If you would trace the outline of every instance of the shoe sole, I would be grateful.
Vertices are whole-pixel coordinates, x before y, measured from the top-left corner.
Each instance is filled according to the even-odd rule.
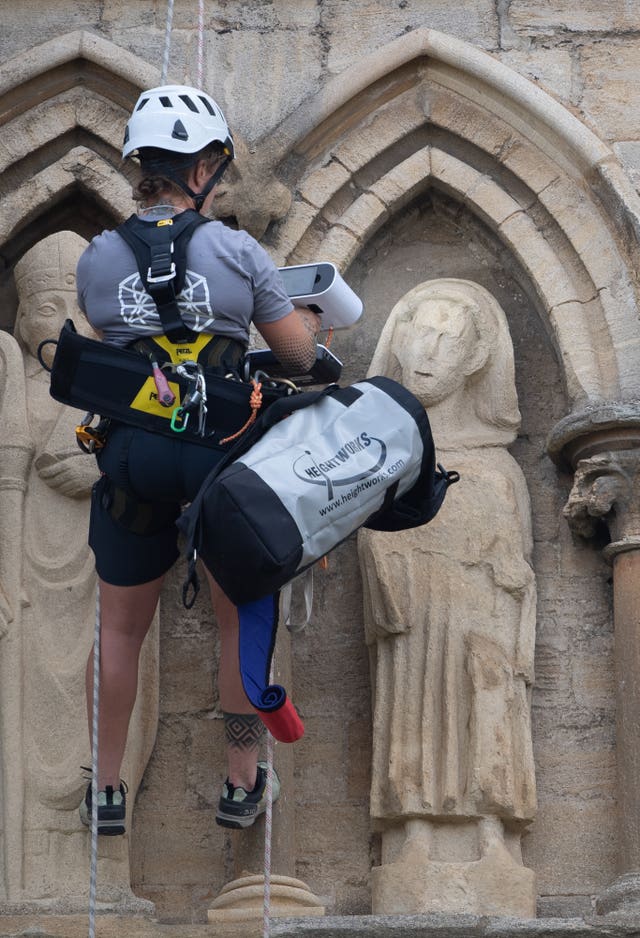
[[[98,835],[107,836],[117,836],[124,835],[126,831],[123,819],[120,818],[116,819],[103,819],[98,822]],[[90,829],[92,822],[91,815],[86,806],[86,802],[83,802],[80,807],[80,818],[82,823]]]
[[[237,808],[235,807],[231,810],[226,810],[219,804],[216,816],[216,823],[220,826],[232,829],[245,829],[253,825],[257,819],[259,817],[266,812],[266,803],[258,804],[254,803],[255,811],[248,813],[242,813],[242,803],[237,803]],[[281,785],[277,772],[273,768],[272,785],[272,797],[274,805],[279,798]],[[258,762],[258,766],[265,771],[267,770],[267,763],[263,762]]]
[[[216,823],[221,826],[232,829],[245,829],[253,825],[259,815],[264,812],[257,812],[245,815],[240,815],[227,813],[219,808],[216,814]]]

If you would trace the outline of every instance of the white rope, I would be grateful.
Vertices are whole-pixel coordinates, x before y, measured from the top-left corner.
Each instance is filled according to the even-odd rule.
[[[91,851],[90,874],[89,903],[89,938],[95,938],[96,897],[97,881],[98,804],[98,748],[99,726],[99,696],[100,674],[100,637],[101,625],[100,592],[99,583],[96,583],[96,607],[94,641],[92,721],[91,795],[92,800],[91,823]]]
[[[204,0],[199,0],[198,32],[197,55],[197,67],[196,88],[203,89],[203,59],[204,37]]]
[[[273,799],[273,767],[274,747],[272,734],[267,729],[267,771],[266,790],[265,837],[264,876],[263,919],[263,938],[270,938],[270,911],[271,889],[271,857],[272,835]]]
[[[264,879],[263,912],[263,938],[270,938],[271,869],[272,829],[273,809],[273,778],[274,742],[272,734],[266,728],[267,746],[266,810],[265,817]],[[272,659],[269,678],[269,684],[273,684],[274,676],[273,660]]]
[[[161,85],[165,85],[167,80],[171,39],[172,24],[173,16],[174,0],[168,0],[167,14],[165,36],[165,43],[161,79]]]

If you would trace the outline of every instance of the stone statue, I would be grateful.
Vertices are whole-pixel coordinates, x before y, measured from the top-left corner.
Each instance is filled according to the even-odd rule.
[[[513,350],[504,312],[487,290],[472,282],[449,279],[423,282],[398,301],[382,331],[369,374],[386,374],[406,386],[427,409],[440,462],[462,475],[437,517],[428,526],[397,533],[359,531],[359,554],[363,580],[366,635],[371,654],[374,701],[373,760],[370,812],[382,834],[382,865],[373,870],[373,905],[377,913],[466,912],[476,914],[535,915],[534,874],[522,865],[519,835],[535,813],[535,785],[530,719],[535,629],[535,581],[530,563],[532,544],[529,498],[523,474],[506,448],[516,437],[520,419],[514,380]]]
[[[85,664],[94,633],[96,600],[94,558],[87,544],[90,493],[99,473],[94,460],[76,445],[74,429],[82,414],[53,400],[49,393],[49,376],[36,357],[40,341],[57,337],[64,320],[72,317],[79,331],[91,331],[76,307],[75,267],[87,243],[73,232],[61,232],[43,239],[16,264],[15,279],[19,300],[14,336],[0,332],[0,579],[0,638],[1,677],[0,692],[4,845],[0,864],[6,901],[43,903],[64,910],[87,905],[90,836],[77,815],[87,782],[80,767],[91,764],[84,694]],[[128,769],[133,797],[154,741],[157,686],[157,656],[151,642],[145,664],[147,693],[136,716]],[[128,842],[117,837],[122,843],[100,843],[100,854],[108,858],[101,875],[101,900],[130,904]]]

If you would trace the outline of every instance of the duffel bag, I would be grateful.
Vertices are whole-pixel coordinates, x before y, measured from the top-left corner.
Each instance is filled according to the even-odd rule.
[[[419,401],[400,384],[380,375],[344,388],[333,385],[318,392],[308,392],[274,403],[234,449],[207,477],[196,497],[177,522],[186,537],[185,553],[190,565],[184,592],[186,606],[190,587],[196,591],[195,558],[200,556],[230,599],[238,605],[271,595],[363,526],[383,530],[398,530],[428,523],[439,510],[449,485],[459,477],[437,465],[428,416]]]

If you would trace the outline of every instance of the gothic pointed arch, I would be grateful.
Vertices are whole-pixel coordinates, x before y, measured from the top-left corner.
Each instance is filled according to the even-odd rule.
[[[638,301],[633,272],[639,258],[640,201],[611,150],[551,95],[468,43],[428,29],[418,29],[382,48],[330,82],[289,116],[270,137],[272,157],[282,178],[298,189],[291,211],[277,233],[276,247],[282,260],[293,264],[321,256],[345,269],[381,226],[431,186],[448,192],[484,221],[526,270],[554,340],[573,407],[590,401],[637,398],[640,393]]]
[[[0,69],[0,125],[3,142],[0,153],[0,254],[7,268],[37,240],[53,231],[68,228],[86,237],[126,217],[131,209],[131,187],[121,164],[119,145],[126,116],[142,87],[159,79],[158,71],[138,57],[87,31],[77,31],[46,42],[6,62]]]

